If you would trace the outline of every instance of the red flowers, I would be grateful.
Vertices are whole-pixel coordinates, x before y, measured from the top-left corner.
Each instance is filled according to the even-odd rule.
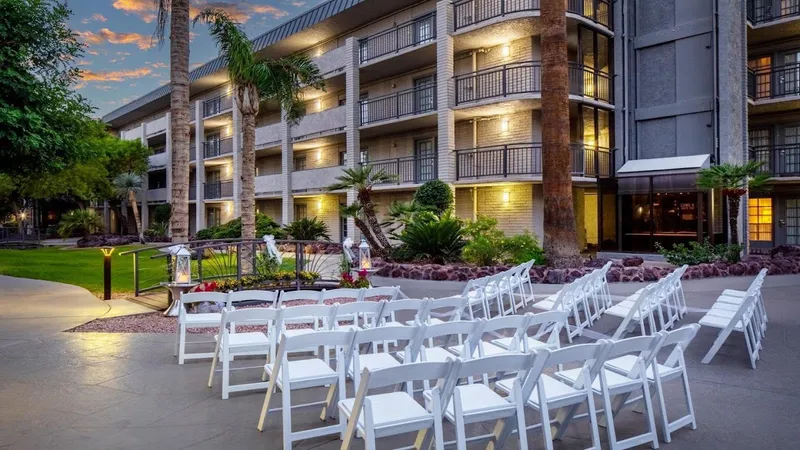
[[[218,287],[216,282],[212,281],[210,282],[204,282],[195,287],[192,292],[215,292],[217,288]]]
[[[370,287],[370,283],[367,277],[368,273],[366,270],[362,270],[357,273],[358,278],[353,277],[352,273],[346,272],[341,273],[341,279],[339,287],[344,288],[366,288]]]

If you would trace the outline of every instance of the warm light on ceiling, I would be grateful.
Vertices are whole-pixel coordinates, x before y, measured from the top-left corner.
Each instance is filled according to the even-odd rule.
[[[509,131],[509,120],[507,119],[503,119],[502,118],[500,127],[502,132],[506,132]]]

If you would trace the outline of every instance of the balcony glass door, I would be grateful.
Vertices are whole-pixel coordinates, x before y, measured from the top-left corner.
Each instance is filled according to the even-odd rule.
[[[433,138],[415,140],[415,155],[416,167],[415,174],[416,178],[415,182],[421,183],[435,179],[436,175],[436,167],[435,163],[436,151],[434,140]]]
[[[778,175],[791,175],[800,174],[800,125],[792,125],[784,127],[783,134],[783,140],[784,144],[778,154],[778,166],[776,169]]]
[[[800,13],[800,0],[780,0],[780,7],[781,9],[780,14],[782,17],[785,16],[796,15]]]
[[[206,152],[205,157],[211,157],[220,155],[221,150],[220,145],[220,133],[215,133],[206,136]]]
[[[783,95],[795,95],[800,93],[800,51],[793,51],[784,55],[783,60],[783,68],[776,72],[782,86],[783,90]]]
[[[434,109],[434,88],[433,90],[434,80],[433,76],[428,76],[414,80],[414,109],[415,113],[418,113],[430,111]]]
[[[433,38],[433,21],[432,17],[425,17],[427,18],[418,19],[413,27],[414,37],[414,43],[417,44],[425,43],[429,41]]]
[[[800,198],[792,198],[786,200],[784,223],[785,243],[789,245],[800,245]]]

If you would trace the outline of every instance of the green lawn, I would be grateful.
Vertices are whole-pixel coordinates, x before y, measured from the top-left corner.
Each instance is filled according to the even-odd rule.
[[[47,247],[30,250],[0,250],[0,274],[4,275],[61,282],[81,286],[97,295],[101,295],[103,290],[103,257],[101,251],[96,248],[84,249]],[[120,256],[119,253],[140,247],[136,245],[118,247],[112,257],[112,292],[117,293],[130,293],[134,292],[133,281],[133,255]],[[148,287],[163,281],[167,281],[164,258],[150,259],[152,255],[160,254],[155,250],[147,250],[140,253],[139,259],[140,267],[140,288]],[[282,269],[294,270],[294,258],[284,260]],[[213,270],[209,261],[208,266],[204,265],[205,272]],[[197,266],[193,261],[193,272]]]

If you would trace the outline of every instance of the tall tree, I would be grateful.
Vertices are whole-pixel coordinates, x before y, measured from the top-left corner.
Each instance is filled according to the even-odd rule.
[[[91,159],[82,136],[92,108],[84,98],[72,90],[72,85],[79,80],[80,72],[75,66],[75,60],[83,54],[83,46],[65,23],[72,13],[60,3],[52,0],[0,0],[0,161],[0,173],[12,176],[28,176],[34,174],[53,173],[68,167],[75,163]]]
[[[114,178],[113,183],[116,195],[120,198],[125,198],[132,209],[140,243],[145,243],[144,236],[144,232],[137,204],[137,196],[143,192],[142,177],[138,174],[129,172],[120,174]],[[147,206],[143,204],[143,208]]]
[[[168,20],[170,31],[170,116],[172,164],[172,212],[170,226],[173,242],[184,242],[188,241],[189,219],[189,166],[190,146],[189,87],[190,17],[189,0],[154,0],[158,10],[155,36],[159,42],[163,42]]]
[[[562,0],[541,0],[542,41],[542,86],[543,174],[544,212],[544,248],[547,254],[548,262],[555,267],[568,267],[580,265],[572,189],[571,156],[569,145],[569,135],[570,127],[569,118],[568,63],[566,17],[566,2]]]
[[[740,213],[741,199],[749,190],[763,188],[770,175],[762,173],[760,169],[764,162],[750,161],[742,165],[726,163],[698,171],[697,186],[702,189],[717,189],[727,198],[728,204],[729,236],[729,242],[733,244],[739,244],[738,218]]]
[[[240,162],[242,239],[255,239],[255,120],[262,100],[273,100],[280,104],[284,112],[284,120],[295,124],[305,112],[300,96],[303,88],[324,89],[324,82],[316,65],[306,55],[295,55],[275,60],[269,58],[257,60],[252,47],[252,43],[236,21],[223,11],[216,8],[205,8],[195,19],[195,24],[199,19],[208,23],[210,33],[220,49],[222,57],[226,60],[229,77],[235,91],[235,100],[242,117],[242,128],[243,136]]]

